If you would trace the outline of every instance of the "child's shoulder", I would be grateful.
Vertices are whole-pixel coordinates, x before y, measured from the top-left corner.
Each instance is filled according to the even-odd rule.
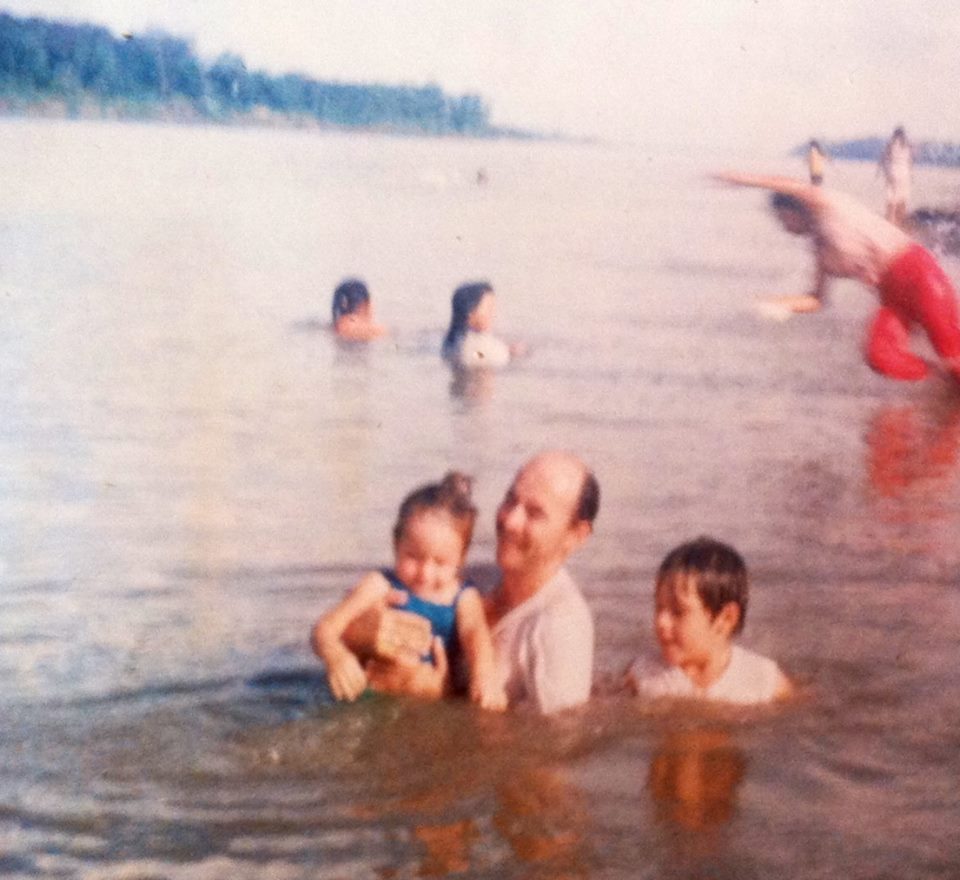
[[[711,698],[742,704],[768,702],[778,698],[784,680],[784,676],[778,664],[774,660],[742,646],[734,644],[731,651],[731,659],[726,671],[709,689]]]

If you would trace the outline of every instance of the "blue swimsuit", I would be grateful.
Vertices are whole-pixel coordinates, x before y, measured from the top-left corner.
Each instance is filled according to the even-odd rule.
[[[456,608],[463,591],[461,587],[450,605],[435,603],[419,598],[398,578],[393,570],[383,568],[381,572],[388,581],[391,586],[407,594],[407,602],[399,608],[422,616],[430,622],[432,635],[441,637],[448,657],[452,659],[459,653],[459,641],[456,623]],[[422,659],[427,662],[432,662],[432,655],[428,653]]]

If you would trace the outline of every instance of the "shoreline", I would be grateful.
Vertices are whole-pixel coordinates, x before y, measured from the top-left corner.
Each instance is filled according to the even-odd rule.
[[[577,140],[560,135],[548,135],[518,129],[491,127],[483,131],[468,132],[440,130],[417,126],[379,125],[341,125],[322,121],[308,114],[285,114],[260,106],[247,112],[218,115],[204,112],[188,102],[171,102],[164,104],[112,104],[101,105],[89,100],[72,101],[66,98],[48,98],[37,100],[0,97],[0,119],[46,121],[109,122],[252,129],[297,130],[328,134],[358,134],[446,139],[534,141],[541,142]]]

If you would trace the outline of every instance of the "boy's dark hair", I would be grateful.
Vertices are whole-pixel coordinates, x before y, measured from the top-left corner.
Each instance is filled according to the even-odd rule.
[[[725,605],[732,602],[739,606],[739,620],[732,633],[739,633],[744,627],[748,601],[748,577],[745,562],[739,553],[730,546],[707,536],[700,536],[673,549],[662,561],[657,576],[657,585],[688,579],[692,581],[702,602],[712,617],[716,617]]]
[[[355,278],[350,278],[341,282],[334,291],[332,303],[332,316],[334,324],[341,317],[352,313],[365,303],[369,302],[369,292],[364,282]]]
[[[460,472],[453,471],[447,473],[441,482],[422,485],[409,494],[401,503],[393,532],[394,543],[401,540],[408,520],[421,510],[438,510],[448,513],[463,541],[464,555],[469,547],[477,515],[477,509],[472,500],[472,478]]]

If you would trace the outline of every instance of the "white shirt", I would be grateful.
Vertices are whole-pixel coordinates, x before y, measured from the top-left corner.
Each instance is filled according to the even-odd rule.
[[[494,368],[506,366],[511,361],[511,352],[507,343],[490,333],[468,330],[460,341],[453,359],[459,365],[465,367],[489,367]]]
[[[547,714],[586,702],[591,692],[594,643],[594,631],[592,615],[583,596],[566,570],[562,569],[535,594],[501,618],[491,630],[497,666],[510,703],[531,699],[542,713]]]
[[[646,697],[696,698],[745,705],[769,702],[775,698],[782,675],[776,662],[738,645],[732,645],[730,663],[718,679],[705,688],[700,688],[678,667],[669,666],[642,658],[635,662],[629,673],[639,695]]]

